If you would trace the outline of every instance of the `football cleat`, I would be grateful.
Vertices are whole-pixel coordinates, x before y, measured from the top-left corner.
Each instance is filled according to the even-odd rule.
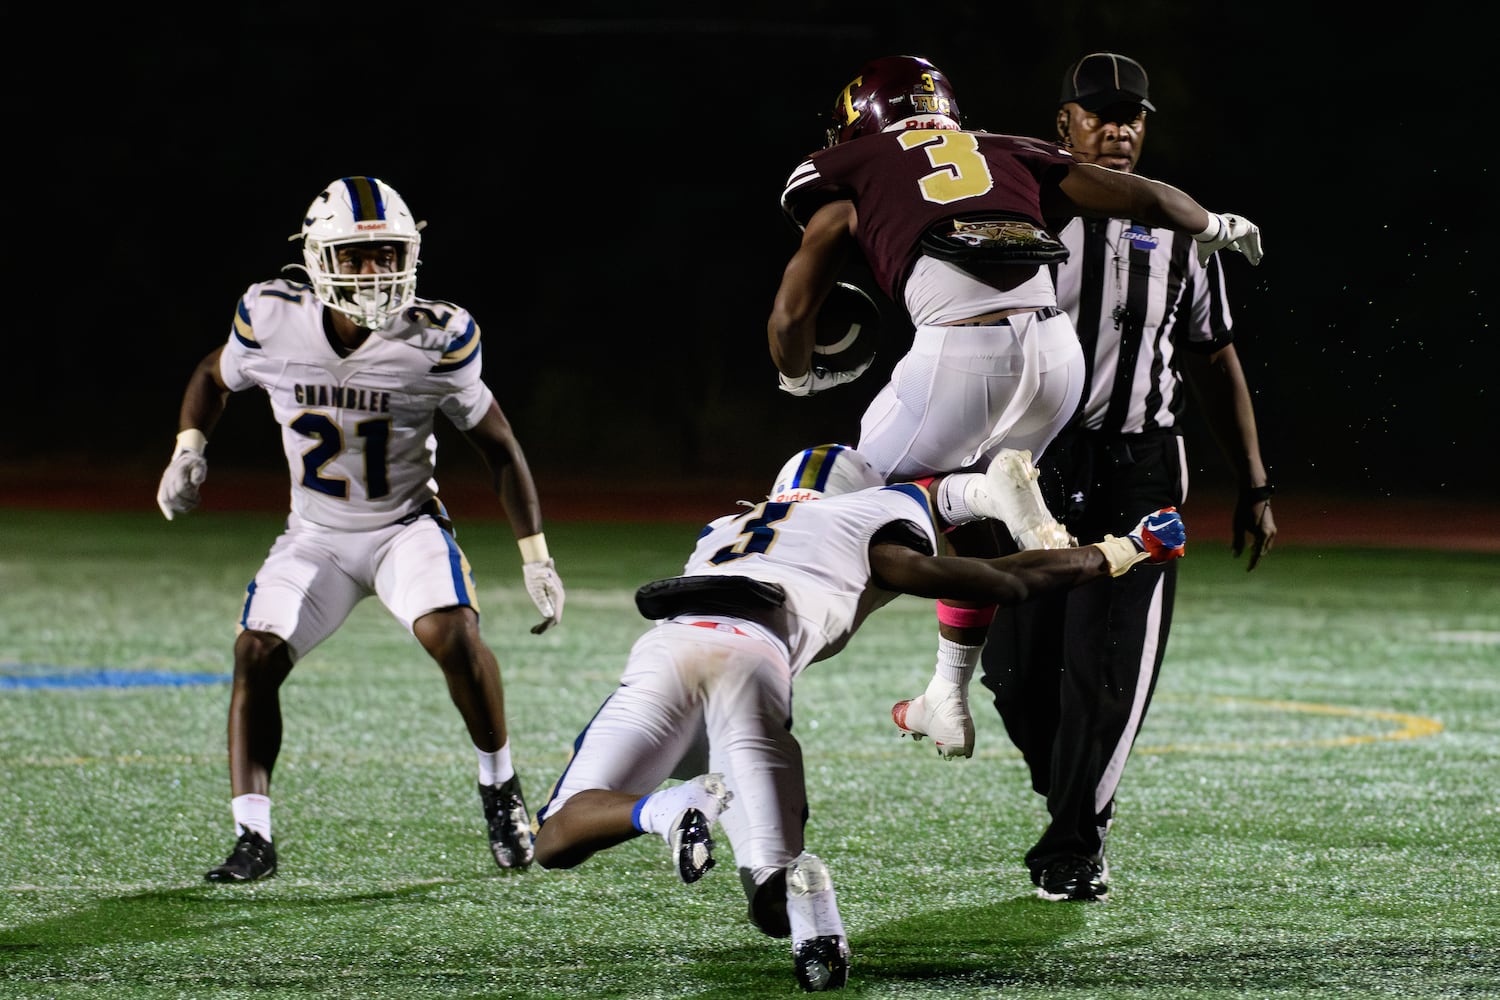
[[[810,992],[834,990],[844,987],[847,981],[850,961],[850,952],[827,865],[819,858],[804,851],[786,867],[787,911],[794,940],[793,949],[794,972],[803,990]]]
[[[710,834],[711,821],[698,808],[689,808],[680,815],[671,833],[669,840],[678,873],[684,883],[691,884],[702,878],[716,863],[712,853],[715,844]]]
[[[523,799],[518,775],[514,774],[499,786],[478,785],[492,854],[498,866],[503,869],[525,868],[531,863],[534,851],[530,817]]]
[[[1164,563],[1182,556],[1185,551],[1185,527],[1175,507],[1167,507],[1156,511],[1142,519],[1128,535],[1139,551],[1146,553],[1149,563]]]
[[[1071,547],[1077,544],[1066,528],[1055,519],[1043,500],[1039,486],[1039,473],[1033,462],[1030,450],[1005,448],[996,454],[984,474],[966,481],[963,499],[972,512],[1004,523],[1018,546],[1023,549],[1050,549]]]
[[[1109,891],[1106,867],[1087,858],[1070,856],[1052,861],[1034,876],[1037,886],[1036,894],[1041,900],[1052,901],[1107,902]]]
[[[245,829],[238,839],[231,853],[225,862],[209,870],[205,875],[205,880],[213,882],[245,882],[273,876],[277,869],[277,855],[273,844],[254,831]]]
[[[812,992],[842,989],[847,983],[850,953],[847,941],[843,936],[820,936],[795,943],[793,951],[794,970],[799,983],[804,991]]]
[[[685,808],[677,814],[667,838],[679,875],[685,883],[690,884],[700,879],[715,864],[712,854],[714,843],[709,829],[734,797],[719,773],[708,773],[656,793],[657,796],[669,796],[671,801],[681,802]]]
[[[973,752],[975,732],[967,701],[967,693],[960,685],[934,677],[923,695],[896,703],[891,710],[892,718],[903,737],[909,736],[918,741],[925,737],[931,737],[939,756],[945,759],[970,758]]]

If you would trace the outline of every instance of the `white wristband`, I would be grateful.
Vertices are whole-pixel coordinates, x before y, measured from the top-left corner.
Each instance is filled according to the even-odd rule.
[[[545,562],[549,557],[546,541],[543,533],[539,532],[532,535],[518,539],[518,544],[524,563]]]
[[[182,431],[177,435],[173,454],[186,449],[200,454],[206,450],[207,439],[203,432],[196,428],[189,428]]]
[[[1200,242],[1210,242],[1218,239],[1226,226],[1223,219],[1219,214],[1210,212],[1208,226],[1201,232],[1193,236],[1194,240]]]

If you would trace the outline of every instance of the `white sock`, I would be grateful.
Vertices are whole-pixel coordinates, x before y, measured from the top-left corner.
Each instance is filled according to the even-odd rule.
[[[939,636],[938,652],[935,670],[935,677],[946,680],[966,690],[974,672],[979,663],[984,646],[967,646]]]
[[[272,841],[270,815],[271,801],[268,796],[256,794],[246,794],[232,798],[231,803],[233,817],[239,830],[254,831],[268,842]]]
[[[845,936],[845,929],[837,906],[836,897],[826,865],[818,858],[804,851],[788,867],[787,911],[793,943],[817,937]]]
[[[711,823],[716,819],[721,808],[720,800],[707,789],[699,778],[648,794],[637,801],[632,811],[632,823],[638,831],[658,833],[669,842],[679,816],[689,808],[698,808]]]
[[[971,511],[964,497],[964,487],[970,478],[983,478],[982,474],[970,473],[959,473],[946,475],[938,486],[937,494],[934,498],[939,514],[948,525],[958,526],[979,520],[983,517]]]
[[[478,760],[479,785],[489,787],[500,785],[514,776],[515,772],[512,761],[508,739],[498,750],[491,752],[475,748]]]

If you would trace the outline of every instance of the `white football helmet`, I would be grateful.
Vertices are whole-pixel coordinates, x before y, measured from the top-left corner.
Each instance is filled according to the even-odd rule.
[[[350,317],[366,329],[379,330],[396,317],[415,299],[417,265],[419,261],[420,231],[426,223],[417,221],[400,195],[387,184],[374,177],[355,176],[341,178],[328,185],[309,206],[300,232],[288,239],[303,239],[304,266],[318,298],[328,306]],[[397,250],[395,269],[378,273],[340,273],[338,249],[352,244],[389,244]]]
[[[792,502],[817,499],[884,485],[884,481],[866,457],[851,447],[839,444],[823,444],[800,451],[789,459],[778,473],[768,498],[773,502]]]

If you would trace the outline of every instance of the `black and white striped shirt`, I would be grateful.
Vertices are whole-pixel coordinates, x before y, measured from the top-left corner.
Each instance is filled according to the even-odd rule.
[[[1205,267],[1198,265],[1193,237],[1120,219],[1094,220],[1075,218],[1060,234],[1071,254],[1065,263],[1053,268],[1059,305],[1073,320],[1086,358],[1088,377],[1079,415],[1080,426],[1109,433],[1135,433],[1174,426],[1187,398],[1174,358],[1178,349],[1210,353],[1232,342],[1232,324],[1221,265],[1216,254]]]

